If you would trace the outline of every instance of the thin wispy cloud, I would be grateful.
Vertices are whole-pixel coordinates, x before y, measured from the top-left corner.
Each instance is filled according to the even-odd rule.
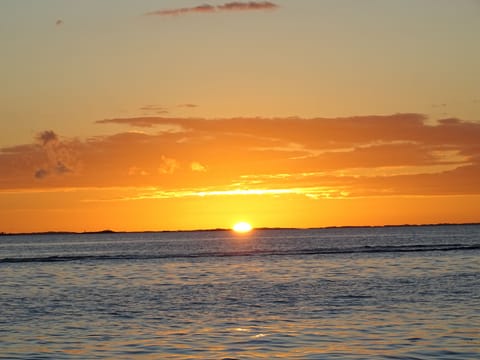
[[[157,105],[147,105],[140,107],[140,109],[141,111],[149,114],[153,113],[154,114],[167,114],[170,112],[165,107]]]
[[[273,10],[279,7],[277,4],[267,1],[251,1],[247,2],[231,2],[220,5],[215,5],[205,4],[193,7],[176,8],[170,9],[166,9],[148,12],[143,15],[150,16],[175,16],[184,15],[192,13],[198,13],[202,14],[229,11],[248,11],[269,10]]]
[[[211,5],[200,5],[200,6],[185,8],[167,9],[163,10],[159,10],[146,13],[145,15],[150,16],[148,15],[165,16],[175,16],[182,15],[190,13],[211,13],[216,11],[216,7]]]
[[[181,104],[177,105],[177,107],[186,108],[195,108],[199,106],[196,104],[188,103],[184,103],[186,104]]]
[[[232,2],[217,6],[219,10],[233,11],[244,10],[257,10],[274,9],[278,7],[279,6],[275,4],[267,1],[259,2],[249,1],[251,2]]]
[[[198,107],[199,105],[191,103],[182,103],[177,105],[167,106],[153,104],[149,104],[142,106],[138,109],[144,116],[149,117],[159,115],[165,115],[173,113],[177,110],[181,109],[184,110],[192,110]]]

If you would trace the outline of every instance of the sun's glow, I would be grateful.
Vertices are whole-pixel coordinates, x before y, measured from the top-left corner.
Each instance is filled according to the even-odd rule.
[[[232,229],[236,232],[239,233],[246,233],[251,231],[252,230],[252,226],[249,223],[245,222],[239,222],[235,224]]]

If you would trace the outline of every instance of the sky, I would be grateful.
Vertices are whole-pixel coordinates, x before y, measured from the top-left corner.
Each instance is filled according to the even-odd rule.
[[[0,79],[0,232],[124,230],[128,231],[228,228],[238,221],[246,221],[257,227],[304,227],[469,222],[480,222],[480,0],[279,0],[273,1],[115,0],[1,0],[0,5]]]

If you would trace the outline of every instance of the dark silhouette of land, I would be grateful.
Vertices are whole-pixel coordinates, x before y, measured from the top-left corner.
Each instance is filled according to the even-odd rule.
[[[232,229],[226,228],[214,228],[212,229],[180,230],[170,230],[148,231],[116,231],[108,229],[97,231],[86,231],[82,232],[62,231],[29,232],[12,233],[0,232],[0,236],[10,236],[33,235],[76,235],[109,234],[136,233],[164,233],[201,232],[224,231],[232,231]],[[304,230],[327,229],[337,229],[360,228],[377,228],[400,227],[418,227],[441,226],[463,226],[480,225],[479,221],[472,223],[443,223],[421,224],[410,224],[390,225],[392,224],[369,226],[370,225],[360,226],[338,226],[316,227],[305,228],[287,227],[257,227],[252,229],[252,231],[259,230],[269,230],[273,231],[280,230]]]

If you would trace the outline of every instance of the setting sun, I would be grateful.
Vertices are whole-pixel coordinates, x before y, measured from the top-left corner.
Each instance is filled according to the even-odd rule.
[[[252,230],[252,226],[249,223],[245,222],[239,222],[234,225],[232,229],[236,232],[241,233],[246,233],[251,231]]]
[[[336,1],[218,0],[160,1],[138,0],[119,7],[116,0],[104,0],[101,8],[88,1],[35,1],[0,1],[0,40],[3,52],[0,78],[9,86],[0,87],[0,234],[59,231],[166,231],[226,228],[237,235],[252,229],[235,223],[254,221],[253,228],[298,228],[480,222],[480,146],[480,89],[476,77],[480,53],[474,34],[480,32],[478,1],[415,1],[416,18],[411,17],[410,3],[401,0],[350,2],[347,14]],[[341,23],[343,31],[325,31],[329,24]],[[324,44],[341,44],[336,51],[326,51]],[[199,45],[198,39],[211,39],[208,47]],[[250,31],[237,31],[242,24],[248,24]],[[378,51],[392,56],[378,58]],[[235,44],[226,52],[223,44]],[[422,74],[421,78],[412,77],[412,72]],[[136,83],[133,88],[118,85]],[[377,17],[393,20],[378,22]]]

